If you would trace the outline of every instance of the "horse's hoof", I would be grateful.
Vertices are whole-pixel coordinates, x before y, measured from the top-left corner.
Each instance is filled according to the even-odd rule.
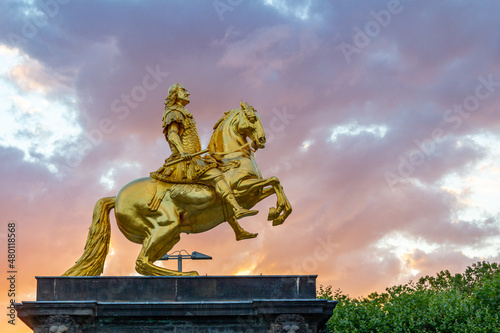
[[[268,221],[274,220],[278,218],[279,217],[279,213],[277,209],[273,207],[271,207],[270,209],[269,207]]]
[[[199,273],[196,271],[190,271],[189,273],[188,271],[186,275],[189,276],[199,276]]]
[[[250,239],[254,238],[258,236],[258,233],[252,233],[246,232],[237,236],[236,239],[238,241],[246,239]]]
[[[285,219],[281,218],[281,216],[276,219],[274,219],[272,224],[273,226],[277,226],[283,224],[284,220]]]

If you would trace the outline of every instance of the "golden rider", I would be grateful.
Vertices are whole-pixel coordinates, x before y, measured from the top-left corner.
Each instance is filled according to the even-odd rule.
[[[255,215],[259,212],[255,210],[248,210],[241,207],[236,200],[230,187],[226,181],[221,171],[217,168],[217,164],[215,160],[209,156],[192,156],[192,154],[202,151],[195,120],[193,115],[184,108],[190,101],[188,92],[181,84],[175,83],[169,89],[169,93],[165,103],[165,110],[163,116],[163,132],[170,147],[172,153],[170,157],[165,160],[165,164],[181,159],[181,161],[172,165],[162,167],[155,172],[151,173],[151,177],[165,182],[193,184],[196,183],[208,185],[214,188],[219,196],[232,208],[236,219]]]

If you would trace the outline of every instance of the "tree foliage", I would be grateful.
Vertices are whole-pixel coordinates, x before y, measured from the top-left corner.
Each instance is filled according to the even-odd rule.
[[[457,274],[453,275],[447,270],[439,272],[435,277],[427,276],[421,278],[416,282],[412,282],[387,288],[385,293],[373,293],[363,298],[352,298],[338,290],[333,290],[331,286],[320,286],[318,292],[318,298],[337,300],[338,304],[334,311],[332,316],[327,325],[328,330],[335,333],[348,332],[468,332],[500,332],[500,267],[497,263],[479,262],[467,268],[463,274]]]

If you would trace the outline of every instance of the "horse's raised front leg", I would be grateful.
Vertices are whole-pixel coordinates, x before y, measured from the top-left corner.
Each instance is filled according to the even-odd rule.
[[[292,208],[281,186],[282,194],[285,200],[285,205],[283,209],[283,213],[281,216],[279,211],[272,206],[269,210],[268,221],[273,220],[273,227],[282,224],[285,220],[292,212]],[[275,189],[272,187],[263,190],[258,200],[259,202],[275,193]]]
[[[284,206],[281,211],[279,206],[275,213],[273,216],[272,206],[269,213],[268,221],[269,220],[273,219],[273,226],[276,226],[282,224],[291,213],[292,209],[291,205],[286,196],[282,186],[280,184],[279,186],[282,197],[284,201]],[[280,215],[280,214],[282,210],[283,214]]]
[[[254,179],[250,178],[242,180],[238,185],[237,194],[242,195],[249,192],[259,190],[271,185],[273,188],[264,189],[258,201],[259,201],[275,193],[277,198],[277,203],[276,208],[271,207],[269,213],[268,220],[273,220],[273,226],[282,224],[291,213],[292,209],[290,202],[289,202],[277,177],[272,176],[272,177],[265,179]]]

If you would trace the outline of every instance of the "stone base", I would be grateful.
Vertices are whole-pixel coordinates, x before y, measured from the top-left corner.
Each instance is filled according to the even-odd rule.
[[[316,276],[204,276],[200,277],[37,277],[37,301],[17,304],[18,317],[37,333],[91,333],[128,333],[137,332],[160,333],[166,332],[185,333],[229,332],[254,333],[300,332],[313,333],[318,332],[330,317],[337,302],[315,299],[316,285]]]

